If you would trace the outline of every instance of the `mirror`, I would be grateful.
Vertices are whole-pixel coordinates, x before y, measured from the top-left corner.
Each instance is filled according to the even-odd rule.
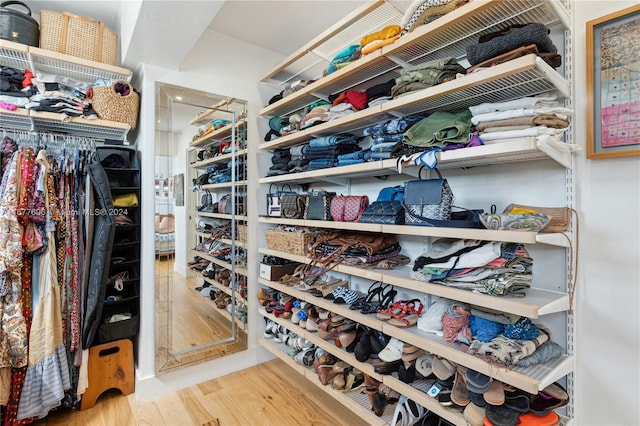
[[[156,82],[155,181],[155,244],[156,374],[172,371],[183,366],[214,359],[246,349],[246,281],[244,243],[238,240],[246,226],[246,203],[245,160],[246,128],[243,124],[246,113],[246,102],[228,97]]]

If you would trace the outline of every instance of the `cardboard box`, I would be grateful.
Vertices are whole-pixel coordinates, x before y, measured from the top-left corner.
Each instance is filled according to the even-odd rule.
[[[260,263],[260,270],[259,275],[260,277],[270,281],[277,281],[286,274],[291,274],[295,271],[296,267],[301,264],[295,262],[282,265],[272,265]]]

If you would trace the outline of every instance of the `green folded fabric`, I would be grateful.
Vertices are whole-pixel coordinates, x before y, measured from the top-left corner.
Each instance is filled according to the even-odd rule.
[[[434,147],[444,147],[449,144],[468,144],[471,125],[471,112],[467,109],[462,110],[450,112],[442,111],[437,111],[414,125],[405,132],[403,139],[403,143],[413,146],[433,148]]]

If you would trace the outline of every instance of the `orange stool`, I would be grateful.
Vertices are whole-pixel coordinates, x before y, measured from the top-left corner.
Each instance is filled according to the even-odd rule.
[[[88,387],[82,396],[80,409],[83,410],[93,407],[101,394],[105,391],[111,389],[118,389],[124,395],[128,395],[134,392],[135,383],[134,380],[134,367],[133,346],[131,340],[125,339],[94,346],[89,349],[88,372]]]

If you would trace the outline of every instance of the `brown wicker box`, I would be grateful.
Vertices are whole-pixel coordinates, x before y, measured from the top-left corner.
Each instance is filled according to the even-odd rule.
[[[292,232],[275,229],[270,229],[265,231],[268,249],[276,250],[298,255],[306,255],[309,249],[309,244],[312,243],[317,234],[314,232]]]
[[[112,65],[116,64],[118,38],[116,33],[100,22],[88,17],[83,17],[66,12],[62,13],[46,10],[40,10],[40,47],[46,49],[85,59]]]

